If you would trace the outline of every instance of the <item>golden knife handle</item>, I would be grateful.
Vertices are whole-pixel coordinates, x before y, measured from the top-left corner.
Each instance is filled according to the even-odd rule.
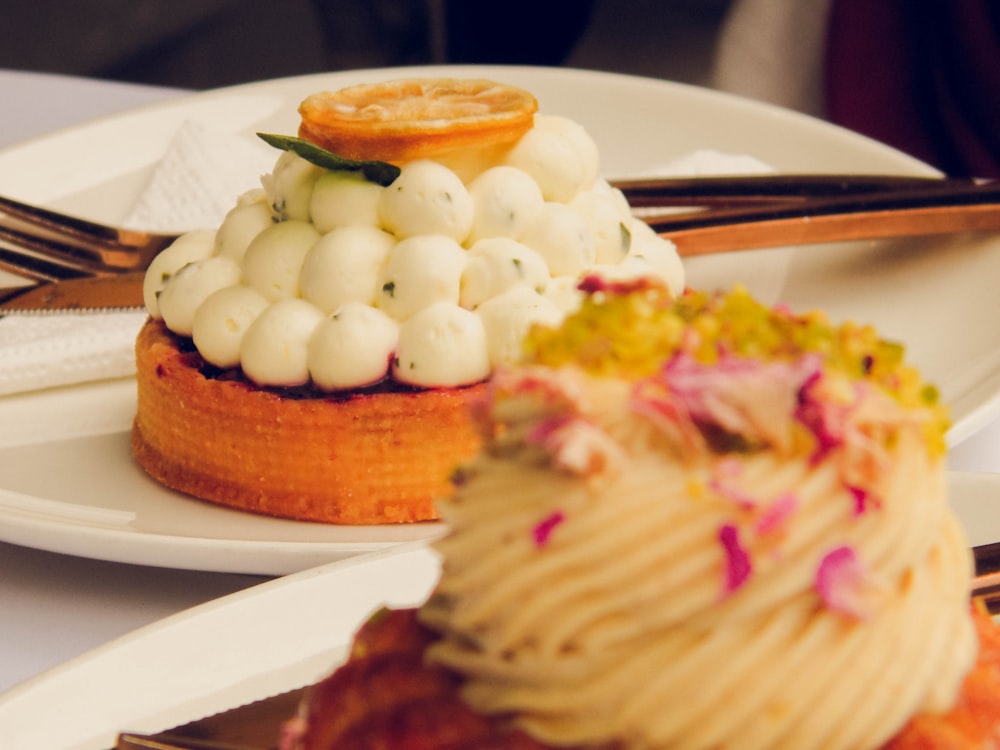
[[[757,208],[695,212],[646,220],[658,231],[675,242],[682,257],[741,250],[829,242],[967,232],[1000,231],[1000,185],[989,183],[984,185],[950,186],[931,189],[843,198],[825,198]]]

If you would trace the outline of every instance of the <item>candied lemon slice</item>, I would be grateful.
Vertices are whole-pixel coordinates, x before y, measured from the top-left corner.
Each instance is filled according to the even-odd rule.
[[[538,106],[534,96],[520,88],[483,79],[430,78],[401,80],[352,86],[335,92],[318,93],[306,98],[299,107],[301,118],[299,136],[341,156],[359,160],[377,160],[400,163],[468,148],[513,142],[531,128]]]

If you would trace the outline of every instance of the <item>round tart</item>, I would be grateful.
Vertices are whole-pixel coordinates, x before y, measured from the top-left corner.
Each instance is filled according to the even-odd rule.
[[[263,139],[283,151],[259,188],[241,195],[216,230],[188,232],[157,256],[145,274],[144,298],[151,320],[137,341],[138,405],[133,448],[138,463],[163,484],[199,498],[258,513],[340,524],[397,523],[435,519],[435,497],[450,492],[450,475],[479,445],[467,408],[495,368],[520,356],[523,335],[535,324],[554,324],[579,302],[582,273],[598,268],[615,277],[654,276],[680,292],[684,272],[674,245],[633,216],[624,196],[601,177],[597,145],[580,124],[556,115],[536,115],[537,104],[530,92],[490,81],[442,78],[365,84],[309,97],[301,104],[301,138],[262,134]]]
[[[297,398],[274,389],[262,389],[243,380],[212,377],[197,352],[186,350],[181,339],[168,331],[161,321],[149,320],[139,334],[136,345],[138,409],[132,435],[133,456],[152,477],[168,487],[227,506],[274,516],[343,524],[372,524],[422,521],[437,518],[432,499],[448,490],[448,480],[455,462],[475,453],[479,440],[467,415],[467,405],[485,386],[426,390],[358,391],[340,395]]]

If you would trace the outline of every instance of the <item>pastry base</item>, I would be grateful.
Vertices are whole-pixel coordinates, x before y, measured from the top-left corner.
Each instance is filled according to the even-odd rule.
[[[180,350],[180,341],[158,320],[146,322],[136,341],[137,383],[137,412],[132,431],[132,451],[136,460],[152,478],[171,488],[213,503],[266,515],[338,524],[384,524],[436,520],[434,499],[450,491],[450,478],[456,466],[474,455],[481,443],[467,408],[485,389],[484,383],[464,388],[415,391],[358,392],[347,396],[299,398],[256,387],[242,380],[207,377],[202,371],[200,355]]]

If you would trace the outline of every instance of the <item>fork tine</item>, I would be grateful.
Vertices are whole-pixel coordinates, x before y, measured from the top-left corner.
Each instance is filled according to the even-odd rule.
[[[92,272],[80,268],[50,260],[41,256],[0,246],[0,270],[6,271],[35,282],[49,282],[60,281],[92,275]],[[0,231],[0,238],[4,233]]]
[[[25,248],[34,255],[49,259],[54,259],[57,263],[93,273],[119,272],[146,268],[158,252],[171,243],[175,237],[113,227],[23,203],[0,195],[0,239],[14,248]],[[33,274],[38,264],[30,263],[29,269]]]
[[[4,196],[0,196],[0,212],[31,225],[41,227],[56,235],[115,242],[119,239],[118,229],[77,217],[56,212],[37,206],[26,204]]]
[[[5,243],[3,256],[6,265],[13,267],[20,266],[23,272],[33,274],[41,273],[47,276],[63,277],[57,267],[76,269],[81,273],[96,273],[106,269],[107,265],[99,252],[80,245],[69,244],[53,239],[0,224],[0,241]]]

